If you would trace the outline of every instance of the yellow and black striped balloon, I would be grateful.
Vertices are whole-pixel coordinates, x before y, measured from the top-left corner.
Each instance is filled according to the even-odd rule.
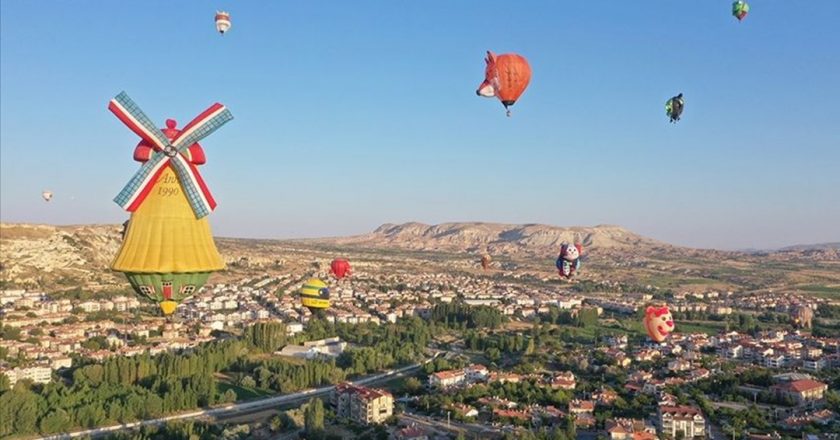
[[[311,278],[298,290],[301,300],[301,304],[311,310],[316,309],[327,309],[330,305],[330,299],[329,290],[326,284],[322,280],[315,278]]]

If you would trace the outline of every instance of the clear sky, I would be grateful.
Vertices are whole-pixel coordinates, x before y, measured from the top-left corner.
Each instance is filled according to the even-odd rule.
[[[139,166],[130,158],[138,139],[106,109],[108,100],[124,89],[160,127],[169,116],[182,125],[217,100],[227,105],[236,118],[203,142],[209,161],[201,170],[220,205],[210,218],[216,235],[279,238],[349,235],[366,232],[385,222],[479,221],[571,225],[618,224],[653,238],[695,247],[754,248],[840,240],[840,1],[754,0],[750,14],[741,24],[730,15],[730,1],[431,1],[66,1],[46,2],[3,0],[0,12],[0,215],[3,221],[69,224],[123,222],[128,215],[111,201]],[[501,103],[474,95],[484,73],[484,51],[517,52],[528,58],[534,72],[531,85],[506,119]],[[686,109],[680,124],[668,124],[663,103],[678,92],[685,93]],[[227,9],[234,25],[224,37],[214,31],[214,10]],[[39,196],[44,188],[56,193],[48,204]]]

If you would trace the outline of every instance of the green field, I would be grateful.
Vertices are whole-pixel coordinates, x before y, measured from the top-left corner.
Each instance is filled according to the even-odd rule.
[[[822,297],[828,299],[840,299],[840,286],[811,285],[807,285],[803,286],[798,286],[797,289],[814,294],[816,296]]]
[[[254,388],[248,388],[221,381],[217,383],[217,388],[220,393],[224,393],[229,389],[233,389],[237,396],[237,401],[250,400],[266,396],[272,395],[272,392]]]

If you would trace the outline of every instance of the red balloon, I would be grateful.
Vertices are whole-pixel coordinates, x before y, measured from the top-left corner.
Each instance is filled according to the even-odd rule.
[[[331,273],[339,280],[350,274],[351,268],[349,262],[345,259],[337,258],[332,261],[331,266]]]

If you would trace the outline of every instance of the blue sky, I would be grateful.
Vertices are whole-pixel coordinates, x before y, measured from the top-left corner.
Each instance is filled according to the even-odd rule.
[[[808,1],[808,7],[786,1],[753,1],[751,14],[740,24],[730,15],[729,1],[477,2],[337,1],[316,2],[95,1],[57,2],[2,1],[0,20],[0,214],[3,221],[69,224],[122,222],[128,215],[111,201],[137,168],[130,155],[139,139],[106,110],[108,100],[124,89],[160,126],[170,116],[182,125],[215,101],[228,105],[236,119],[202,142],[209,160],[202,172],[220,205],[210,218],[216,235],[279,238],[347,235],[365,232],[385,222],[483,221],[572,225],[618,224],[645,235],[678,244],[729,249],[840,240],[840,28],[840,1]],[[517,52],[528,58],[534,72],[532,82],[507,119],[499,102],[474,96],[484,72],[483,52],[490,49],[498,53]],[[668,124],[663,108],[666,98],[683,91],[687,107],[679,125]],[[232,13],[233,29],[222,37],[214,31],[213,16],[217,8]],[[40,199],[43,188],[56,192],[50,204]]]

